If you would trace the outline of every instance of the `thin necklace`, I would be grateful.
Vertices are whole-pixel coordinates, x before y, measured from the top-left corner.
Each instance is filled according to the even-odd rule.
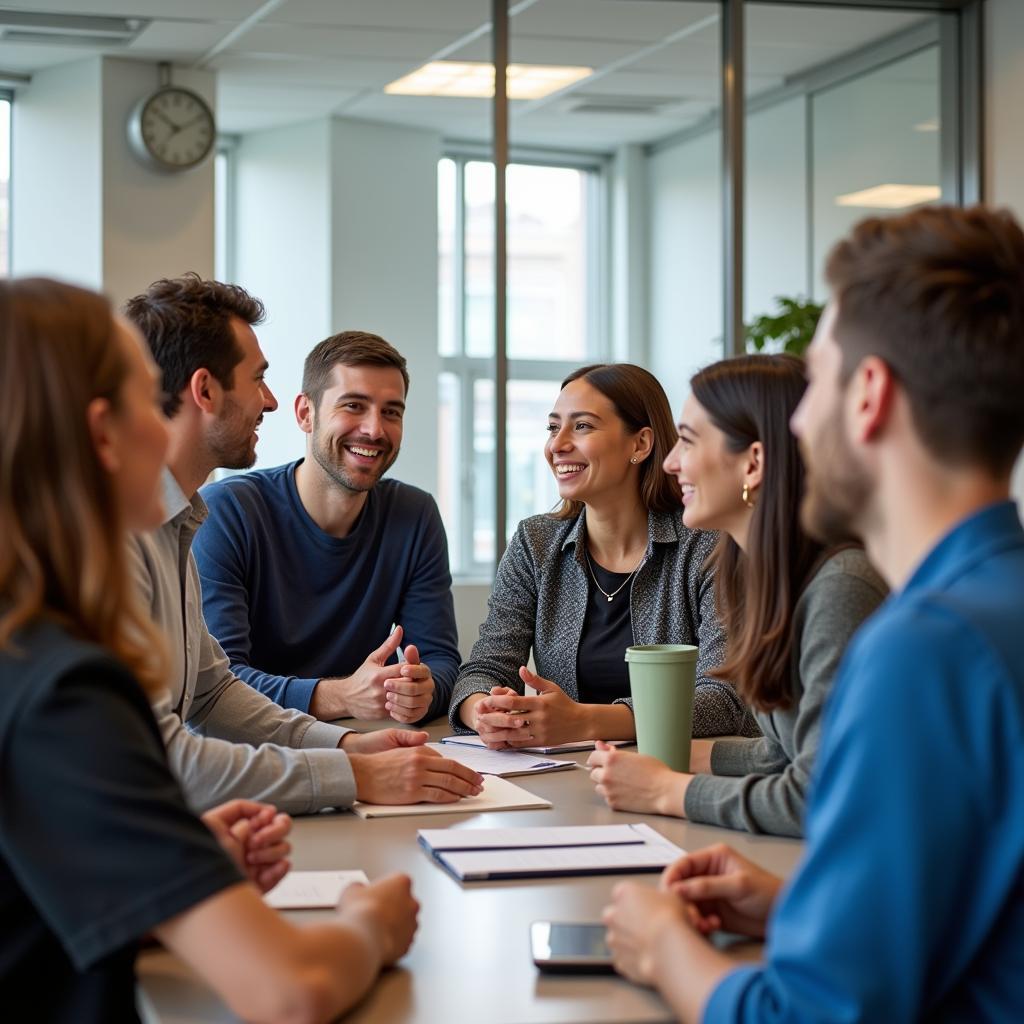
[[[595,585],[608,602],[611,602],[616,595],[628,584],[633,576],[645,562],[647,558],[646,552],[638,563],[618,588],[610,593],[603,589],[597,579],[589,556],[589,552],[585,550],[585,555],[589,571]]]

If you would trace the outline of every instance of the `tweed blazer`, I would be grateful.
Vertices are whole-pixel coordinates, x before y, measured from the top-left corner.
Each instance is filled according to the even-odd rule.
[[[489,603],[489,612],[469,657],[460,670],[449,712],[451,726],[460,733],[470,732],[458,717],[459,706],[471,693],[486,693],[494,686],[507,686],[525,692],[517,670],[527,662],[532,648],[537,674],[556,683],[572,698],[578,701],[577,656],[591,584],[585,563],[586,510],[574,520],[560,520],[544,514],[522,520],[499,565]],[[670,513],[649,513],[647,559],[630,582],[629,595],[634,644],[681,643],[699,646],[693,735],[700,736],[758,732],[731,684],[708,678],[707,672],[723,661],[726,639],[714,611],[713,574],[703,567],[716,542],[716,534],[685,528],[681,511]]]

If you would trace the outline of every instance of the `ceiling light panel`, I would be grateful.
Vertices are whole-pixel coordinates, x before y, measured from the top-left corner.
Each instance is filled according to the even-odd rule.
[[[865,189],[837,196],[835,201],[837,206],[876,209],[903,209],[939,200],[941,196],[941,188],[937,185],[923,185],[887,183]]]
[[[393,95],[411,95],[440,97],[491,98],[494,93],[494,67],[491,63],[472,62],[436,61],[424,65],[412,73],[392,82],[384,88],[385,93]],[[570,66],[509,64],[507,78],[507,91],[510,99],[535,99],[547,96],[591,75],[594,69],[588,67]]]

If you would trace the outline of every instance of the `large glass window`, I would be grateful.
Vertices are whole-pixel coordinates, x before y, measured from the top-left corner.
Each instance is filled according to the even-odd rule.
[[[507,518],[510,536],[521,518],[551,509],[558,498],[553,479],[542,455],[546,420],[564,375],[582,364],[606,358],[607,348],[596,299],[601,270],[600,218],[603,177],[597,168],[513,163],[507,172],[508,330],[509,369],[507,435],[508,483]],[[443,366],[439,384],[439,499],[449,536],[454,571],[463,575],[488,574],[494,559],[495,396],[493,378],[494,328],[494,174],[491,163],[466,157],[443,158],[438,169],[439,286],[438,344]]]
[[[10,177],[11,103],[9,99],[3,97],[0,101],[0,275],[8,276],[10,265]]]

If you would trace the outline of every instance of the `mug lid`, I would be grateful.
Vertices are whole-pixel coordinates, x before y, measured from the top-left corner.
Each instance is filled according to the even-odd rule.
[[[698,652],[698,646],[679,644],[661,644],[657,645],[640,645],[627,647],[625,654],[625,661],[629,662],[664,663],[687,663],[696,661]]]

